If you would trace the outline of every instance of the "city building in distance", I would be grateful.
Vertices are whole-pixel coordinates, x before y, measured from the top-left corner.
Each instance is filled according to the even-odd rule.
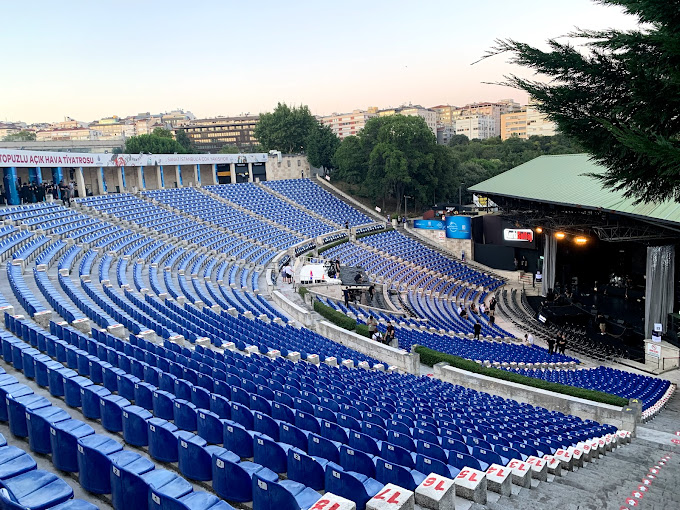
[[[217,153],[226,145],[237,147],[242,150],[251,148],[258,144],[254,136],[254,130],[260,116],[247,116],[221,117],[192,120],[182,126],[176,128],[175,131],[184,130],[198,152],[206,152]]]
[[[339,114],[335,113],[327,116],[319,117],[319,122],[323,125],[328,126],[337,137],[341,140],[348,136],[352,136],[356,135],[362,130],[369,119],[377,116],[377,108],[373,108],[368,111],[360,110],[355,110],[350,113]]]
[[[523,139],[527,139],[532,136],[554,136],[557,132],[557,127],[555,123],[547,119],[546,116],[536,109],[535,104],[531,103],[518,111],[502,114],[501,119],[501,129],[500,134],[502,141],[512,137],[517,137]]]

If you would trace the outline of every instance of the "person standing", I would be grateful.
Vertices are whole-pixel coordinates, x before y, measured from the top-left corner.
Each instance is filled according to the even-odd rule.
[[[373,335],[377,330],[377,322],[375,318],[372,315],[368,317],[367,323],[369,334]]]
[[[474,325],[474,338],[478,340],[480,339],[481,329],[481,325],[478,320]]]
[[[348,308],[349,306],[349,291],[347,287],[343,290],[343,295],[345,307]]]
[[[597,321],[599,326],[600,334],[603,335],[606,333],[606,320],[604,316],[600,313],[597,317]]]
[[[550,355],[554,354],[555,344],[556,343],[554,338],[553,337],[549,337],[547,341],[548,345],[548,354]]]
[[[489,315],[490,317],[494,317],[495,313],[495,310],[497,302],[495,296],[492,296],[492,297],[489,304]]]
[[[560,354],[564,355],[565,353],[567,341],[565,336],[561,335],[558,340],[557,345],[558,350]]]
[[[385,337],[385,341],[386,345],[391,345],[393,341],[395,338],[395,329],[392,323],[390,322],[387,327]]]

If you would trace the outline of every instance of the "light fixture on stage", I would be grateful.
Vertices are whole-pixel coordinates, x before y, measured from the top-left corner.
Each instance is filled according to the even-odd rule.
[[[555,232],[555,234],[554,234],[556,239],[561,240],[565,238],[566,236],[567,235],[563,232]]]
[[[586,244],[588,240],[587,238],[582,236],[579,236],[574,239],[574,242],[579,245],[584,245]]]
[[[537,227],[534,229],[537,234],[541,234],[543,231],[542,227]]]

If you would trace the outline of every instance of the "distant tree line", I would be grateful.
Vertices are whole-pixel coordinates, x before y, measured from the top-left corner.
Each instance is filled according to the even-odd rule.
[[[564,136],[534,136],[527,140],[512,138],[502,142],[500,138],[481,140],[469,140],[463,135],[454,135],[448,146],[438,145],[435,136],[421,117],[397,115],[371,118],[356,136],[348,136],[341,142],[328,127],[320,124],[306,106],[294,107],[279,103],[273,112],[262,114],[254,133],[264,150],[277,150],[288,153],[305,153],[312,166],[325,169],[334,179],[347,183],[353,192],[393,211],[402,211],[405,196],[422,207],[445,201],[458,202],[459,191],[544,154],[562,154],[582,152],[581,148]],[[464,201],[470,200],[470,195],[465,192]]]

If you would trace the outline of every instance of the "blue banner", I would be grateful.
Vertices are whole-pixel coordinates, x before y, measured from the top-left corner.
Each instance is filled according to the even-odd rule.
[[[444,230],[445,226],[441,220],[413,220],[413,227],[418,229],[439,230]]]
[[[445,221],[446,225],[446,237],[456,239],[471,239],[471,218],[467,216],[448,216]]]

